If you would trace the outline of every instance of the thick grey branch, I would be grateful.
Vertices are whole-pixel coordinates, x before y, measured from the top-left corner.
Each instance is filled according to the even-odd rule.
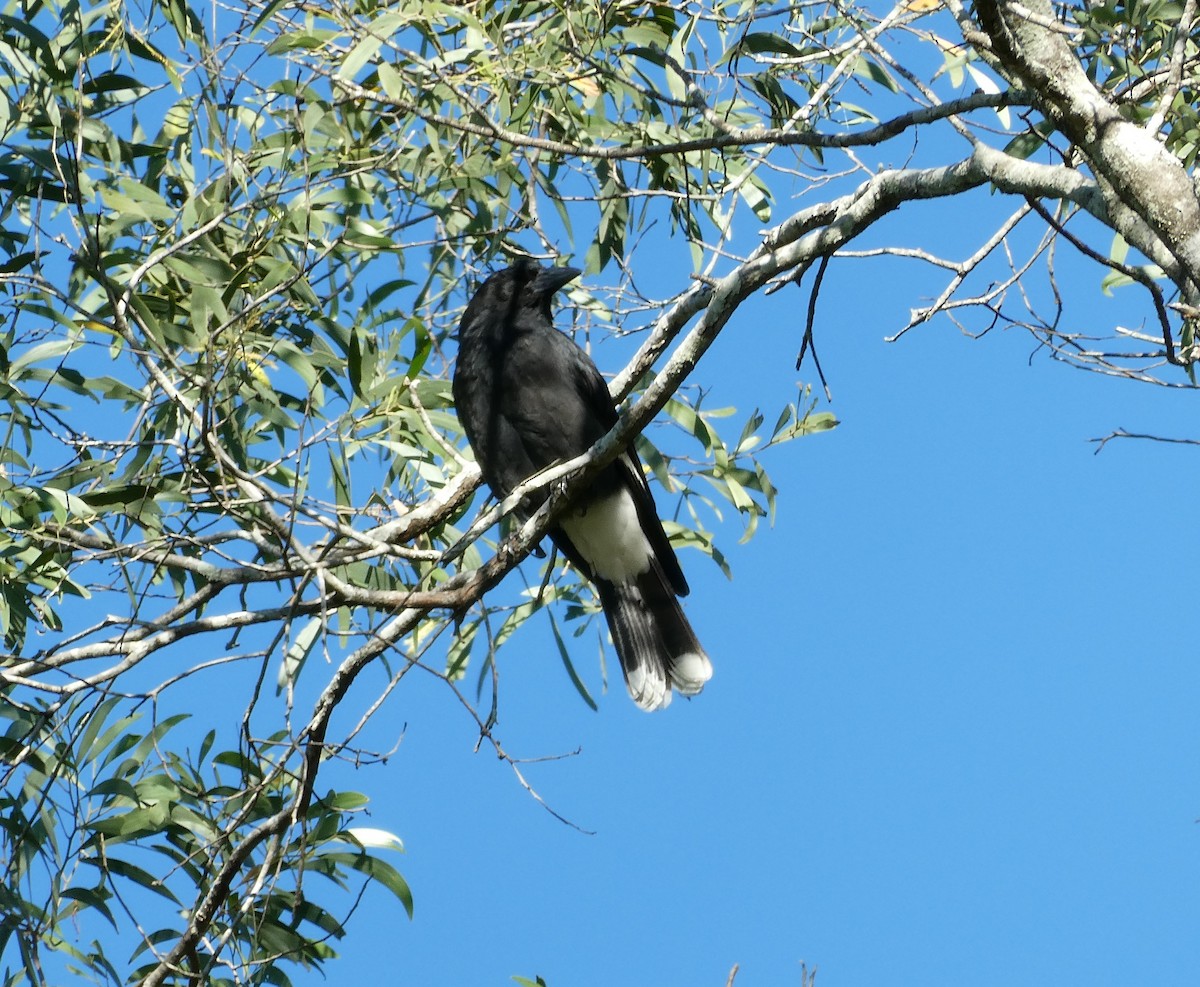
[[[1125,120],[1090,80],[1063,35],[1044,26],[1045,20],[1053,21],[1053,10],[1048,0],[1031,0],[1024,6],[1008,0],[978,0],[977,9],[982,26],[991,40],[991,49],[1010,77],[1035,93],[1037,104],[1085,155],[1096,174],[1116,229],[1151,258],[1168,252],[1173,262],[1163,266],[1191,304],[1200,301],[1200,203],[1182,163],[1147,131]],[[1130,221],[1131,212],[1141,219],[1143,226]],[[1148,232],[1162,246],[1157,248],[1147,237]]]

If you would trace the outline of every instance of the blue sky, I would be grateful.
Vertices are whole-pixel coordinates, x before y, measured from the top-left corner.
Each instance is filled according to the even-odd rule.
[[[372,793],[372,823],[400,834],[409,852],[397,860],[416,896],[412,923],[385,894],[370,892],[328,974],[334,984],[380,978],[437,987],[543,976],[551,987],[723,983],[736,962],[739,987],[800,984],[801,963],[819,969],[817,984],[1029,985],[1184,984],[1197,976],[1197,672],[1190,600],[1198,538],[1189,516],[1197,449],[1122,439],[1096,455],[1091,440],[1116,428],[1187,436],[1196,394],[1109,379],[1051,362],[1017,329],[969,341],[945,321],[920,328],[891,346],[881,340],[941,286],[911,265],[837,261],[826,279],[816,337],[841,426],[771,452],[768,462],[781,493],[777,524],[742,547],[731,528],[721,542],[735,570],[730,582],[697,552],[682,558],[693,590],[686,606],[717,670],[703,696],[651,716],[635,709],[616,678],[594,714],[576,697],[542,621],[534,621],[501,653],[501,739],[514,756],[576,755],[526,767],[543,798],[592,836],[561,824],[539,806],[491,753],[472,754],[477,732],[435,682],[413,683],[390,703],[385,722],[405,738],[391,761],[340,782]],[[813,372],[793,370],[804,311],[792,295],[748,303],[696,371],[718,405],[777,407]],[[1059,258],[1077,326],[1135,325],[1143,316],[1137,295],[1102,296],[1097,271]],[[989,203],[987,196],[905,212],[891,228],[917,237]],[[573,642],[577,667],[598,692],[595,635]]]

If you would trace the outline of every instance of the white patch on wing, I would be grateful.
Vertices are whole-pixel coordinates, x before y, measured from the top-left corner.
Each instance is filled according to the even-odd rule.
[[[575,547],[598,577],[619,585],[628,584],[650,567],[652,549],[642,531],[635,504],[627,491],[622,489],[608,497],[590,502],[585,507],[570,513],[559,522]]]

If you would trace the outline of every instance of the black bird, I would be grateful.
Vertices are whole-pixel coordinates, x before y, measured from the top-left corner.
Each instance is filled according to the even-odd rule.
[[[519,258],[512,266],[489,277],[472,298],[460,323],[453,395],[458,414],[484,479],[501,500],[521,482],[546,468],[582,455],[610,430],[619,418],[605,381],[589,356],[572,339],[553,328],[551,296],[581,273],[573,268],[542,267],[527,258]],[[712,666],[675,597],[688,594],[688,585],[660,521],[640,461],[630,448],[598,475],[585,493],[569,507],[549,533],[560,550],[596,586],[631,696],[642,709],[651,710],[668,706],[674,689],[685,696],[697,695],[712,675]],[[527,517],[540,503],[523,504],[516,512]]]

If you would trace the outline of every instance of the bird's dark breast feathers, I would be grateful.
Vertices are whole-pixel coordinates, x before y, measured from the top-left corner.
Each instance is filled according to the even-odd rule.
[[[576,370],[577,357],[572,343],[554,329],[536,337],[526,335],[514,340],[497,368],[494,407],[508,421],[524,443],[529,457],[538,470],[571,459],[587,451],[616,421],[616,413],[605,389],[606,403],[600,408],[581,400]]]
[[[475,331],[463,337],[453,388],[457,407],[485,480],[496,495],[503,498],[530,475],[585,453],[617,422],[618,415],[605,381],[586,353],[568,337],[548,325],[539,327],[518,319],[505,322],[504,331]],[[588,501],[608,496],[623,486],[633,497],[645,531],[675,592],[686,596],[688,586],[662,527],[636,453],[631,450],[596,476],[576,506],[586,513]],[[556,532],[555,539],[586,573],[590,568],[570,550],[569,541]],[[521,506],[525,515],[537,507],[537,499]]]

